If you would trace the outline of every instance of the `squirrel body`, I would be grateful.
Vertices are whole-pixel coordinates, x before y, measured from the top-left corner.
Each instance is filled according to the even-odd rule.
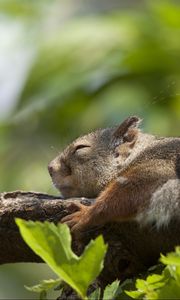
[[[168,224],[172,218],[179,218],[180,206],[180,137],[159,137],[141,132],[139,128],[139,124],[141,120],[138,117],[132,116],[125,120],[118,126],[111,128],[101,129],[79,138],[71,144],[49,164],[48,168],[54,184],[61,192],[65,198],[76,197],[81,197],[96,198],[94,204],[90,207],[79,204],[72,203],[69,208],[71,214],[63,218],[62,222],[66,222],[74,233],[82,232],[93,226],[103,225],[109,222],[121,222],[134,220],[145,226],[149,222],[155,223],[157,227]]]

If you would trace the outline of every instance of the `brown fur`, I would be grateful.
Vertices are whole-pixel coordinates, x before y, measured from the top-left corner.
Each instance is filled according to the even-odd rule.
[[[180,213],[180,187],[179,174],[180,138],[160,138],[147,134],[141,132],[138,127],[140,119],[134,116],[127,119],[117,127],[98,130],[85,136],[79,138],[70,145],[56,158],[49,165],[49,170],[54,184],[61,192],[65,198],[70,197],[96,197],[95,203],[90,207],[78,206],[77,210],[63,219],[71,228],[73,232],[77,233],[83,231],[92,226],[102,225],[108,222],[115,221],[120,222],[130,220],[136,220],[140,222],[143,218],[159,224],[168,223],[173,212],[173,205],[176,209],[173,214],[177,214],[177,202]],[[174,197],[167,192],[169,186],[167,182],[178,180],[175,185],[177,190]],[[160,193],[164,193],[164,211],[162,208],[162,203]],[[152,200],[156,192],[158,196],[156,201]],[[171,212],[168,216],[169,205],[171,201]]]

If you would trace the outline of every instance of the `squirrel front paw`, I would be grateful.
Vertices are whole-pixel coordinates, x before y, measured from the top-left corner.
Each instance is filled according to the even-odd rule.
[[[66,223],[69,227],[71,231],[71,232],[76,238],[77,236],[79,237],[88,225],[88,219],[89,221],[88,215],[89,207],[81,204],[79,203],[72,202],[70,203],[69,203],[68,207],[67,207],[70,214],[61,219],[61,223]]]

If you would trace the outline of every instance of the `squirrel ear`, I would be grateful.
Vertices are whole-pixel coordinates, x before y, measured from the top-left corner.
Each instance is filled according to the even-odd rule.
[[[142,120],[139,117],[135,116],[130,116],[121,123],[118,127],[113,134],[113,137],[122,141],[120,142],[132,142],[137,136],[138,131],[139,131],[138,127]]]

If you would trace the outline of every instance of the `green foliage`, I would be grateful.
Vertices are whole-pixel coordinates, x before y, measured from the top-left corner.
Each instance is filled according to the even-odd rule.
[[[97,14],[76,14],[60,24],[59,20],[63,17],[63,9],[68,1],[54,1],[2,0],[0,4],[1,14],[7,17],[9,24],[16,22],[27,29],[22,32],[22,40],[26,40],[27,50],[32,49],[33,57],[19,88],[15,106],[10,115],[0,122],[0,155],[1,161],[0,178],[2,190],[23,189],[35,189],[47,192],[55,192],[50,187],[50,181],[44,166],[70,141],[79,135],[99,127],[110,126],[121,121],[125,117],[131,114],[137,114],[144,118],[143,127],[152,133],[164,135],[178,135],[180,123],[180,23],[180,6],[178,2],[168,1],[145,1],[141,11],[131,10],[111,10],[105,14],[101,12]]]
[[[115,299],[119,288],[119,281],[118,280],[114,281],[111,285],[106,286],[106,287],[104,291],[103,298],[106,299]]]
[[[22,0],[24,1],[18,0],[1,0],[0,3],[0,9],[1,13],[4,13],[12,17],[17,17],[21,18],[25,21],[26,20],[27,21],[34,20],[38,18],[42,15],[43,3],[44,2],[46,2],[47,5],[47,1],[46,0],[42,1],[34,1],[32,0],[31,2],[27,0]]]
[[[101,271],[103,266],[103,259],[107,248],[103,241],[103,239],[100,235],[95,241],[91,241],[84,251],[82,255],[79,257],[72,252],[71,247],[71,237],[68,226],[64,224],[59,224],[56,226],[52,223],[47,222],[43,223],[39,222],[25,221],[20,219],[16,219],[16,222],[19,227],[22,236],[26,243],[31,247],[33,251],[43,259],[61,279],[67,283],[84,299],[86,298],[86,292],[88,287]]]
[[[48,291],[56,287],[61,281],[61,279],[51,279],[47,280],[44,280],[42,281],[38,284],[30,287],[26,286],[25,286],[27,290],[31,291],[32,292],[38,293],[41,296],[38,298],[43,299],[47,299],[47,291]]]
[[[102,236],[98,237],[95,241],[91,241],[85,249],[83,254],[79,257],[72,252],[71,247],[71,237],[67,225],[63,224],[56,226],[52,223],[47,222],[43,223],[39,222],[25,221],[20,219],[16,219],[16,222],[19,227],[22,236],[26,243],[31,247],[33,251],[43,259],[59,277],[57,280],[47,280],[43,281],[39,284],[32,287],[28,287],[28,290],[40,293],[40,297],[44,299],[48,291],[58,285],[62,280],[72,287],[83,299],[87,299],[87,288],[99,274],[102,269],[104,256],[107,248],[103,241]],[[158,265],[150,270],[151,274],[145,279],[137,279],[135,283],[136,290],[132,291],[134,284],[134,280],[127,280],[120,285],[119,281],[116,281],[106,287],[103,295],[103,299],[125,300],[132,299],[160,299],[180,299],[180,247],[176,247],[175,251],[166,255],[168,256],[161,255],[160,262],[167,266],[162,270]],[[98,287],[89,297],[89,299],[100,299],[100,290]],[[63,286],[61,282],[59,289],[62,289]]]
[[[94,300],[95,299],[99,300],[100,298],[100,288],[99,288],[95,289],[95,291],[93,293],[92,292],[88,298],[90,300]]]
[[[175,252],[170,253],[166,256],[162,255],[160,261],[167,266],[164,269],[161,274],[153,274],[148,276],[146,280],[141,279],[137,279],[136,284],[136,289],[138,290],[132,291],[126,291],[126,293],[134,299],[148,299],[146,300],[155,299],[180,299],[180,247],[176,247]]]

